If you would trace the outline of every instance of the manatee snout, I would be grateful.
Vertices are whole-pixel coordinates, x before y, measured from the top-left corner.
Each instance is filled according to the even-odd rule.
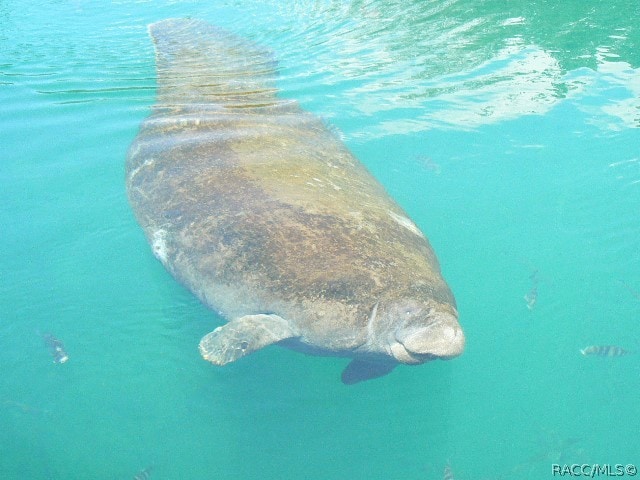
[[[443,313],[436,316],[429,324],[422,326],[417,326],[399,331],[396,336],[398,344],[391,350],[394,356],[400,363],[417,364],[438,358],[443,359],[449,359],[460,355],[464,349],[465,341],[464,334],[455,316],[447,313]]]

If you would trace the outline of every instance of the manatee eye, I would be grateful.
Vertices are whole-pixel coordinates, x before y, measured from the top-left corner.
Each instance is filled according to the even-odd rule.
[[[240,347],[242,351],[245,351],[248,347],[248,343],[247,341],[243,341],[240,343]]]
[[[423,310],[419,307],[415,307],[411,306],[406,308],[404,312],[406,317],[413,316],[419,316],[422,311]]]

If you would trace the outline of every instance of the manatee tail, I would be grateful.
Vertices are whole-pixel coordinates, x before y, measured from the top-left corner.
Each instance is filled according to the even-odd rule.
[[[200,20],[192,19],[168,19],[149,25],[149,33],[155,44],[158,81],[158,101],[160,105],[172,106],[190,104],[216,104],[241,107],[258,106],[275,103],[275,63],[270,52],[249,41]]]

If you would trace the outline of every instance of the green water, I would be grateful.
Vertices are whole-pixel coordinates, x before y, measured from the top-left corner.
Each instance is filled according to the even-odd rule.
[[[551,464],[640,464],[640,356],[583,357],[579,350],[589,345],[615,345],[640,352],[640,5],[636,0],[540,2],[462,0],[317,2],[178,1],[50,2],[0,0],[0,479],[126,479],[152,465],[151,479],[441,479],[448,462],[457,480],[552,479]],[[127,148],[154,101],[155,71],[153,48],[145,30],[148,23],[177,15],[201,18],[269,47],[277,57],[281,96],[295,99],[330,124],[430,238],[456,298],[468,344],[461,358],[415,367],[400,367],[387,377],[348,387],[338,381],[346,360],[310,357],[276,347],[268,348],[225,368],[214,368],[198,356],[197,342],[220,321],[169,276],[154,258],[128,206],[124,189],[124,162]],[[70,361],[55,365],[40,334],[48,331],[64,342]],[[539,298],[529,310],[524,296],[536,285]]]

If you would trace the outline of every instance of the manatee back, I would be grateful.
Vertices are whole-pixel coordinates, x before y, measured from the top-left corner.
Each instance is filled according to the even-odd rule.
[[[439,264],[426,238],[359,161],[321,120],[299,109],[295,103],[277,99],[273,85],[275,69],[270,52],[201,21],[171,19],[149,26],[157,51],[158,104],[130,148],[127,166],[127,187],[131,205],[157,255],[170,272],[210,306],[231,317],[273,312],[305,330],[315,346],[326,347],[326,338],[352,344],[365,334],[370,311],[382,299],[403,296],[431,297],[442,303],[453,303],[453,296],[440,275]]]
[[[212,104],[233,106],[239,104],[273,102],[275,98],[275,88],[274,81],[276,66],[272,53],[250,41],[237,36],[203,21],[194,19],[168,19],[149,25],[149,33],[155,45],[158,89],[157,103],[161,105]]]

